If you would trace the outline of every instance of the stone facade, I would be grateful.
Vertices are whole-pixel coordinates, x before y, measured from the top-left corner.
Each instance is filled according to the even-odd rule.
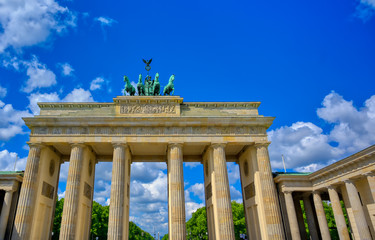
[[[330,201],[332,208],[340,239],[374,239],[375,235],[375,151],[375,145],[368,148],[313,173],[307,174],[290,173],[288,174],[278,174],[274,179],[278,187],[282,213],[284,220],[284,226],[286,230],[288,239],[301,239],[302,233],[295,223],[302,213],[297,212],[295,208],[300,206],[302,200],[306,210],[308,226],[312,239],[330,239],[326,216],[323,208],[322,201],[325,200]],[[351,232],[348,232],[348,227],[345,221],[341,202],[345,204],[345,209],[348,215]],[[295,204],[292,204],[294,198]]]
[[[59,167],[65,160],[70,162],[62,220],[60,239],[88,239],[95,175],[95,164],[101,161],[113,161],[110,209],[108,231],[108,239],[128,239],[130,197],[130,170],[132,162],[163,161],[168,165],[168,185],[169,239],[186,239],[183,166],[183,162],[201,162],[204,167],[204,183],[209,239],[234,240],[234,227],[231,208],[228,176],[226,163],[231,161],[239,163],[247,230],[251,239],[284,239],[292,237],[296,239],[304,234],[299,216],[302,211],[295,196],[295,188],[282,187],[285,182],[283,174],[275,178],[283,194],[279,194],[272,175],[268,151],[267,130],[273,122],[274,117],[264,117],[258,113],[259,102],[206,102],[184,103],[182,98],[176,96],[134,97],[121,96],[113,99],[113,103],[39,103],[41,110],[39,116],[24,119],[31,132],[29,145],[30,149],[12,235],[12,239],[49,239],[51,235],[51,227],[57,193]],[[325,237],[323,214],[320,207],[322,198],[320,194],[323,188],[312,188],[312,183],[325,186],[328,175],[318,171],[301,182],[314,196],[306,210],[317,213],[319,222],[313,216],[308,219]],[[355,227],[373,217],[365,212],[372,211],[373,207],[370,203],[362,215],[357,214],[359,207],[357,199],[346,194],[346,202],[350,203]],[[351,193],[357,189],[366,191],[375,185],[373,176],[370,169],[366,173],[366,181],[356,188],[354,182],[347,182],[344,189]],[[310,196],[300,195],[303,197],[310,201]],[[334,213],[340,215],[339,209]],[[371,202],[371,197],[365,201]]]

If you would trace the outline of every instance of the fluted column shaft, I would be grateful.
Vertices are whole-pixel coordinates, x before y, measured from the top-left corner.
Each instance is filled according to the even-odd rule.
[[[340,240],[350,240],[350,239],[343,212],[340,201],[339,196],[336,189],[334,187],[330,186],[328,189],[329,197],[331,202],[335,220]]]
[[[76,234],[77,221],[79,194],[83,159],[83,154],[84,144],[73,144],[71,151],[69,167],[64,204],[62,219],[61,223],[60,238],[62,240],[72,240],[76,238],[75,234]]]
[[[168,207],[169,215],[169,240],[181,240],[186,239],[185,210],[184,186],[183,169],[183,161],[182,144],[170,144],[168,147],[168,198],[169,209]]]
[[[260,179],[260,184],[262,191],[262,199],[264,203],[265,218],[267,226],[267,232],[269,239],[285,239],[283,230],[281,214],[279,206],[276,188],[273,178],[267,146],[268,146],[268,142],[267,144],[255,144],[256,149],[258,166]]]
[[[303,199],[305,209],[306,217],[307,219],[310,236],[312,240],[319,240],[319,238],[317,228],[315,221],[314,216],[312,205],[309,197],[308,196],[304,196]]]
[[[232,214],[230,192],[226,161],[225,153],[224,144],[212,144],[212,152],[214,172],[215,199],[216,201],[212,204],[216,205],[217,212],[217,216],[214,217],[218,219],[218,224],[217,228],[219,236],[215,236],[219,239],[223,239],[228,240],[235,239],[234,231],[234,227]]]
[[[13,191],[6,191],[3,202],[3,204],[0,217],[0,239],[4,239],[5,234],[9,216],[11,204],[12,202]]]
[[[32,224],[32,220],[35,204],[36,197],[38,172],[40,159],[40,155],[42,147],[42,144],[30,144],[30,148],[25,170],[19,199],[18,204],[13,230],[12,239],[27,239],[30,235],[31,228]]]
[[[314,205],[316,210],[317,217],[320,230],[322,237],[323,240],[327,240],[331,239],[329,230],[325,213],[323,205],[320,194],[319,192],[314,191],[313,194]]]
[[[357,188],[356,187],[352,181],[348,180],[345,181],[345,185],[347,192],[348,198],[351,206],[354,218],[354,221],[357,227],[360,238],[361,239],[371,239],[371,235],[366,220],[362,205],[359,197]]]
[[[298,222],[294,203],[292,195],[292,192],[288,191],[284,191],[285,202],[287,210],[288,218],[291,234],[293,240],[301,240],[301,239]]]
[[[108,235],[108,240],[123,239],[123,222],[125,218],[124,213],[125,183],[124,178],[125,180],[126,156],[126,151],[127,145],[123,144],[115,144],[114,147],[113,157],[112,178],[111,186],[110,207],[109,212]]]

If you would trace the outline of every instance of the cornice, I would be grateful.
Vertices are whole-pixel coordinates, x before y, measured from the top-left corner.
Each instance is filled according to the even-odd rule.
[[[22,118],[28,127],[35,127],[39,126],[43,127],[54,126],[63,126],[67,127],[84,126],[128,126],[132,127],[137,126],[158,127],[163,126],[167,127],[178,126],[184,127],[197,126],[258,126],[267,128],[272,125],[272,121],[276,118],[272,117],[246,116],[240,116],[232,117],[228,116],[216,117],[194,117],[196,116],[183,117],[179,116],[175,117],[159,117],[151,116],[133,117],[117,116],[105,117],[97,116],[99,117],[78,116],[80,117],[72,116],[37,116],[33,117]]]
[[[219,108],[257,108],[259,107],[261,102],[186,102],[182,105],[197,107],[203,107],[208,108],[212,107]]]
[[[341,160],[334,163],[311,174],[309,175],[311,180],[315,180],[319,178],[321,178],[330,174],[334,172],[338,172],[341,171],[351,165],[354,165],[358,163],[363,161],[365,159],[370,157],[375,156],[375,145],[373,145],[361,151]]]

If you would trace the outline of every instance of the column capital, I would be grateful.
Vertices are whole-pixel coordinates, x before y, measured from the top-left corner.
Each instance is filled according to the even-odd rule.
[[[112,142],[112,144],[113,148],[118,147],[128,147],[128,146],[127,142],[119,142],[115,141],[117,142]]]
[[[285,194],[291,194],[294,192],[291,190],[283,190],[281,191]]]
[[[31,149],[31,147],[39,148],[41,149],[46,147],[45,143],[39,142],[27,142],[27,143]]]
[[[315,194],[320,195],[322,191],[320,190],[313,190],[312,192],[313,196]]]
[[[211,147],[212,148],[216,148],[220,147],[224,148],[227,144],[227,142],[211,142],[210,148]]]
[[[71,148],[76,147],[82,147],[83,148],[87,146],[84,142],[69,142],[69,146],[70,144]]]
[[[346,184],[354,184],[353,180],[349,179],[346,179],[341,182],[344,182]]]
[[[330,185],[326,187],[328,191],[329,190],[333,190],[337,191],[337,187],[332,185]]]
[[[375,176],[375,172],[374,172],[368,171],[370,172],[366,172],[361,175],[368,177],[370,176],[371,177]]]
[[[256,142],[254,145],[254,147],[259,148],[264,147],[268,147],[269,146],[271,142]]]
[[[178,147],[182,148],[184,144],[184,142],[169,142],[168,144],[168,148],[174,147]]]

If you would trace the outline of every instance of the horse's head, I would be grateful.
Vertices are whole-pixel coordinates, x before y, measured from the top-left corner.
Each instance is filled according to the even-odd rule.
[[[169,80],[170,83],[173,83],[175,76],[176,75],[172,74]]]
[[[156,73],[155,77],[155,81],[158,82],[159,77],[159,73]]]
[[[127,76],[124,76],[124,82],[128,82],[129,80]]]
[[[139,74],[139,83],[142,83],[142,74]]]

